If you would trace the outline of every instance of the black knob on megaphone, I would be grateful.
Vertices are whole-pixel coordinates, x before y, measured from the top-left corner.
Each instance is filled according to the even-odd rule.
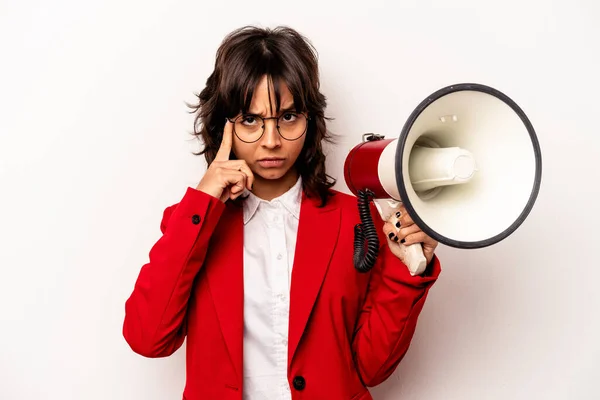
[[[429,236],[448,246],[465,249],[473,249],[492,245],[511,235],[528,216],[537,198],[541,182],[542,163],[540,146],[533,126],[521,108],[510,98],[496,89],[480,84],[464,83],[444,87],[424,99],[408,117],[397,139],[387,139],[383,135],[369,134],[363,135],[363,141],[352,149],[345,160],[344,174],[347,187],[358,197],[362,224],[357,229],[355,266],[360,271],[368,271],[376,261],[378,244],[367,203],[374,199],[383,219],[387,219],[396,204],[402,202],[416,224]],[[409,268],[412,274],[421,273],[424,267],[421,245],[406,247]],[[367,242],[368,251],[363,248]]]

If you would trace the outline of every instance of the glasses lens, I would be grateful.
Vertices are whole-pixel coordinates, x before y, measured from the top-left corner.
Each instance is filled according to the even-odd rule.
[[[261,117],[253,115],[242,115],[235,119],[234,129],[237,136],[244,142],[254,142],[260,139],[264,131],[265,122]],[[288,140],[296,140],[304,134],[307,128],[307,119],[304,115],[293,112],[286,112],[279,117],[277,122],[278,130],[282,137]]]
[[[260,117],[254,116],[247,116],[243,115],[238,117],[235,121],[234,128],[236,135],[242,140],[246,142],[253,142],[259,139],[262,134],[264,122]]]
[[[279,117],[278,122],[279,129],[280,133],[284,138],[289,140],[293,140],[297,139],[305,133],[307,126],[307,121],[306,117],[302,114],[298,114],[293,112],[286,112]]]

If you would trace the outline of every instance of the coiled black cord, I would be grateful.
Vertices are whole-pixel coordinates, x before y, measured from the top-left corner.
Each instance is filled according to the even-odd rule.
[[[376,261],[379,250],[379,238],[375,227],[372,218],[369,205],[372,197],[375,194],[368,189],[363,191],[358,191],[358,206],[361,223],[356,225],[354,231],[355,236],[354,243],[354,264],[356,269],[360,272],[365,273],[372,269]]]

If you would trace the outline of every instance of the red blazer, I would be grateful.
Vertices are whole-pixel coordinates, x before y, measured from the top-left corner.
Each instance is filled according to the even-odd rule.
[[[407,267],[388,250],[377,212],[372,212],[380,234],[381,249],[377,265],[368,273],[358,273],[353,266],[354,227],[359,221],[356,198],[337,191],[324,208],[318,208],[318,200],[303,196],[301,207],[296,253],[292,274],[289,332],[288,377],[293,400],[372,400],[367,387],[379,384],[391,375],[407,351],[428,292],[440,273],[440,262],[435,256],[424,276],[410,277]],[[123,335],[134,352],[147,357],[166,357],[178,350],[186,337],[186,381],[183,400],[242,400],[243,292],[243,214],[241,207],[230,202],[223,204],[218,199],[188,187],[180,202],[165,209],[160,227],[163,234],[150,250],[148,263],[142,267],[132,293],[126,302]]]

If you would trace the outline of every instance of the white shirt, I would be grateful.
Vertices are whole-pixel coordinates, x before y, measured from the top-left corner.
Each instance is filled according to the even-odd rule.
[[[265,201],[248,192],[248,197],[244,202],[244,301],[243,384],[244,400],[291,400],[291,395],[287,375],[289,297],[292,270],[302,195],[302,181],[300,177],[295,185],[286,193],[270,201]]]

